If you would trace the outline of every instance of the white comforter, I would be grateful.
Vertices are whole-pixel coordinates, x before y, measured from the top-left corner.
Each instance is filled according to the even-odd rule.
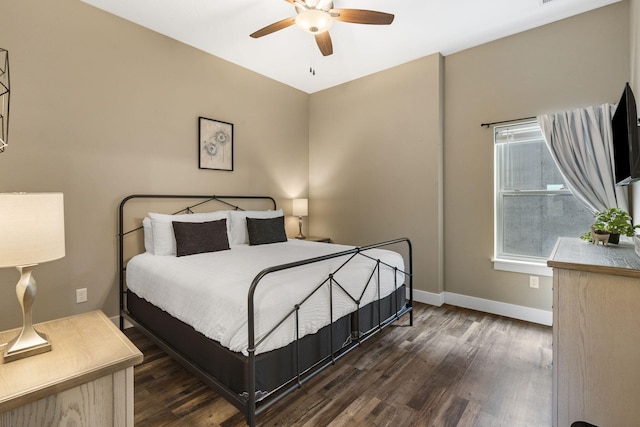
[[[202,334],[219,342],[230,350],[247,354],[247,295],[252,281],[257,274],[267,267],[343,251],[353,247],[331,244],[291,240],[287,242],[259,246],[233,245],[231,250],[180,257],[170,256],[158,256],[146,253],[132,257],[126,270],[128,288],[139,296],[193,327]],[[283,319],[288,319],[257,346],[256,353],[266,352],[286,345],[295,340],[295,317],[286,315],[344,262],[348,257],[342,257],[268,275],[260,283],[256,292],[256,343]],[[333,276],[356,300],[361,299],[362,306],[377,298],[377,275],[374,275],[365,293],[361,296],[376,262],[358,254],[349,264]],[[329,289],[327,284],[300,306],[299,337],[316,332],[329,323]],[[398,268],[397,287],[404,283],[404,265],[401,255],[387,250],[376,249],[365,252],[370,256]],[[333,320],[337,319],[356,309],[356,304],[335,285],[332,292],[334,301]],[[394,291],[393,269],[381,265],[381,298]]]

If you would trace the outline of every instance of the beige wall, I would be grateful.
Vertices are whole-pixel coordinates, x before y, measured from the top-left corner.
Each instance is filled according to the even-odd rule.
[[[330,237],[338,243],[366,244],[401,237],[409,237],[413,242],[415,283],[417,289],[439,293],[442,289],[442,238],[441,234],[442,162],[441,126],[442,118],[442,56],[432,55],[409,63],[311,95],[309,145],[310,163],[309,178],[311,233]]]
[[[285,201],[281,205],[290,210],[286,200],[308,192],[308,95],[113,16],[76,0],[0,0],[0,46],[9,50],[11,70],[11,106],[9,146],[0,156],[0,191],[64,191],[66,221],[66,257],[37,267],[38,294],[34,312],[36,322],[100,308],[109,316],[117,315],[116,252],[116,208],[122,197],[134,193],[268,194]],[[198,170],[197,131],[198,115],[235,124],[235,170],[231,172]],[[0,274],[0,330],[20,325],[21,317],[14,289],[19,275],[14,269],[1,269]],[[75,305],[75,288],[88,287],[89,303]]]
[[[614,102],[627,77],[629,48],[627,18],[628,4],[624,2],[442,58],[437,54],[312,95],[310,106],[310,212],[312,234],[329,235],[338,242],[365,243],[405,235],[414,241],[414,257],[417,289],[438,294],[444,291],[546,310],[551,310],[551,279],[543,276],[539,291],[528,288],[528,275],[495,271],[490,260],[493,252],[493,158],[492,131],[480,127],[480,123],[523,117],[606,102]],[[444,132],[444,168],[441,158]],[[444,229],[437,228],[444,220]]]
[[[528,275],[494,271],[490,260],[493,249],[493,183],[492,130],[480,127],[480,123],[513,119],[609,102],[616,102],[629,75],[629,51],[628,2],[621,2],[597,10],[445,57],[445,267],[446,291],[546,310],[552,309],[551,278],[542,278],[539,290],[528,288]]]
[[[10,51],[12,84],[10,146],[0,157],[0,191],[63,191],[66,203],[67,257],[38,267],[35,274],[39,282],[36,322],[102,307],[109,317],[117,314],[116,255],[116,208],[122,196],[143,192],[272,194],[288,209],[287,199],[310,194],[310,234],[330,236],[337,242],[362,244],[408,235],[414,243],[416,289],[437,293],[446,291],[549,310],[551,306],[550,280],[544,278],[538,291],[528,289],[528,276],[494,271],[490,262],[493,244],[492,131],[479,127],[482,122],[515,118],[616,100],[629,74],[629,2],[624,2],[443,58],[436,54],[310,96],[76,1],[0,0],[0,43]],[[203,116],[235,123],[235,172],[206,171],[197,169],[197,116]],[[0,330],[20,324],[19,308],[13,292],[18,272],[5,268],[0,271]],[[75,305],[75,288],[88,287],[89,303]]]

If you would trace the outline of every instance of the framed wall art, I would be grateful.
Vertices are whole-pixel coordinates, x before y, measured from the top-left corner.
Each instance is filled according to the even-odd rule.
[[[233,171],[233,124],[202,117],[199,117],[199,169],[205,169]]]

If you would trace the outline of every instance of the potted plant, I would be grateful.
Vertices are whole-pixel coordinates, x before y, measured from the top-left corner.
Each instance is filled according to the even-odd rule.
[[[610,234],[608,242],[617,244],[619,241],[619,236],[622,235],[633,237],[635,229],[640,227],[640,225],[631,225],[632,217],[625,211],[618,208],[609,208],[594,214],[594,222],[592,226],[593,231],[597,234]],[[580,237],[584,240],[591,241],[591,230]]]

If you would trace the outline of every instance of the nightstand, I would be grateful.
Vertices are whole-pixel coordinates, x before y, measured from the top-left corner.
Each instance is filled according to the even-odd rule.
[[[328,237],[310,236],[308,236],[303,240],[315,242],[319,242],[330,243],[331,241],[332,240]]]
[[[7,363],[0,360],[0,427],[35,425],[122,426],[133,426],[134,420],[133,399],[134,393],[133,366],[141,362],[144,356],[100,310],[35,325],[37,330],[47,334],[52,345],[50,352]],[[16,335],[18,330],[0,332],[0,343],[5,343]],[[0,345],[0,351],[4,351],[4,345]]]

